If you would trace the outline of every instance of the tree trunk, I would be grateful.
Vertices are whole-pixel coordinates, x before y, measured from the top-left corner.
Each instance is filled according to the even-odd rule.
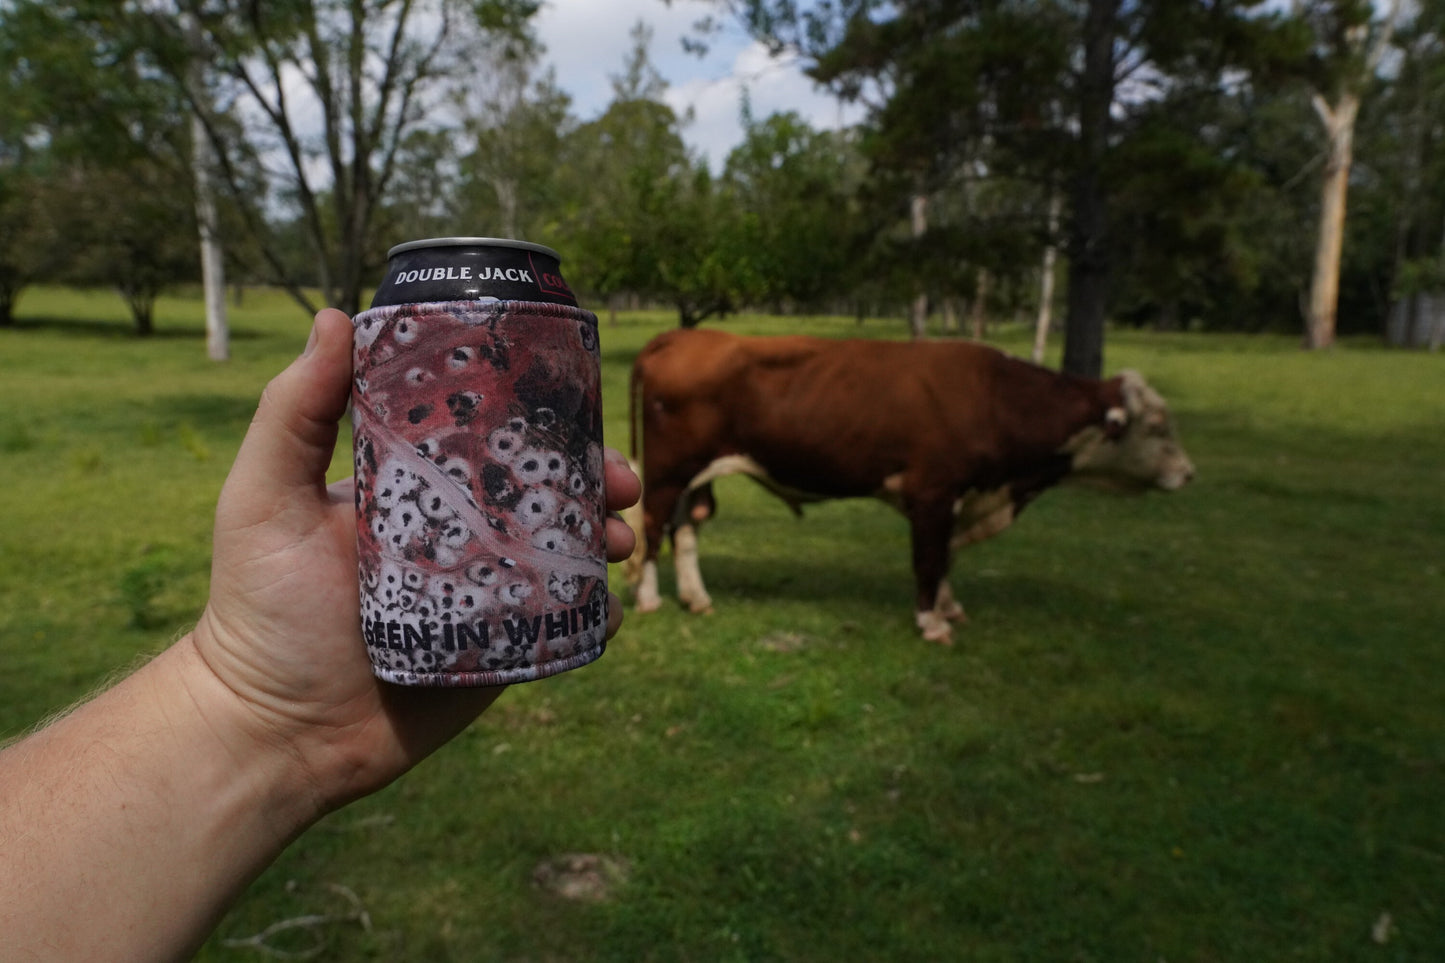
[[[973,338],[977,340],[983,340],[986,333],[986,302],[990,281],[990,275],[986,269],[980,268],[977,273],[975,296],[971,306],[971,325]]]
[[[1108,216],[1103,170],[1109,143],[1110,111],[1114,97],[1115,78],[1114,43],[1119,0],[1089,0],[1084,27],[1084,70],[1079,82],[1079,128],[1080,160],[1073,179],[1073,214],[1069,245],[1070,263],[1063,371],[1094,378],[1102,373],[1104,330],[1110,265],[1107,234]]]
[[[1314,266],[1307,311],[1305,345],[1309,349],[1327,348],[1335,343],[1339,283],[1348,182],[1352,159],[1353,133],[1359,106],[1359,96],[1346,91],[1332,109],[1318,94],[1314,99],[1314,106],[1325,128],[1328,141],[1328,155],[1322,178],[1320,215]]]
[[[223,251],[220,240],[211,171],[214,160],[214,148],[201,113],[202,109],[209,111],[205,80],[206,49],[200,24],[192,14],[185,17],[185,28],[190,55],[185,78],[193,104],[191,116],[192,170],[199,241],[208,356],[212,361],[224,361],[229,359],[229,334],[225,293],[226,289]]]
[[[1044,357],[1048,332],[1052,321],[1052,307],[1054,292],[1057,248],[1053,240],[1057,232],[1062,197],[1055,191],[1051,191],[1049,207],[1048,234],[1049,240],[1044,250],[1041,272],[1039,303],[1035,324],[1034,342],[1031,357],[1036,364],[1041,364]]]
[[[943,298],[941,304],[941,329],[947,334],[955,333],[958,329],[958,321],[953,298]]]
[[[224,257],[217,228],[216,211],[209,169],[211,145],[199,115],[192,115],[192,159],[196,196],[196,213],[199,236],[208,356],[213,361],[229,360],[229,334],[227,313]]]
[[[127,295],[125,298],[131,311],[135,326],[137,335],[143,337],[151,337],[154,333],[153,309],[154,297],[149,298],[138,295]]]
[[[519,186],[515,180],[499,176],[493,179],[492,184],[500,212],[501,238],[518,238],[517,215],[519,204]]]
[[[1436,317],[1431,329],[1428,344],[1430,352],[1438,352],[1445,342],[1445,318]],[[1439,256],[1440,271],[1445,277],[1445,233],[1442,234]]]
[[[911,339],[920,340],[925,338],[928,307],[928,297],[920,279],[910,309],[909,323]],[[912,197],[910,207],[911,235],[916,245],[920,243],[927,230],[927,207],[928,201],[926,195],[919,193]]]

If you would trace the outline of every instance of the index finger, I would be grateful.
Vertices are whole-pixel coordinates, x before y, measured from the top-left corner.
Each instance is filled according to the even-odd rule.
[[[641,481],[623,454],[616,449],[609,446],[604,448],[604,485],[606,497],[606,506],[609,511],[620,511],[636,504],[641,496]]]

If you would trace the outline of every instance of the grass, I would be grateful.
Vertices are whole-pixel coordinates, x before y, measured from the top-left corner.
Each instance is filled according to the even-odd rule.
[[[296,843],[246,894],[199,956],[209,961],[264,959],[255,949],[226,944],[304,914],[348,915],[347,887],[370,920],[278,933],[275,945],[333,960],[578,961],[1077,961],[1438,960],[1445,956],[1445,552],[1442,358],[1353,344],[1307,356],[1289,338],[1111,333],[1107,367],[1139,367],[1172,403],[1200,477],[1182,494],[1127,500],[1076,489],[1047,494],[1005,536],[962,553],[952,580],[972,619],[949,650],[914,636],[905,528],[887,508],[867,502],[821,504],[800,521],[754,486],[733,478],[719,484],[720,517],[703,532],[704,568],[718,613],[635,615],[595,666],[513,690],[467,733],[392,787],[329,818]],[[20,732],[182,632],[203,603],[213,502],[264,382],[302,349],[309,320],[279,295],[252,293],[234,315],[233,361],[207,363],[197,300],[175,297],[158,305],[159,338],[132,338],[118,299],[42,289],[19,303],[20,327],[0,333],[0,739]],[[566,903],[532,884],[539,863],[575,851],[625,860],[628,882],[606,903]],[[626,447],[626,365],[669,316],[627,314],[603,331],[608,442]],[[858,334],[851,320],[742,317],[725,323],[736,330]],[[1026,354],[1028,332],[1003,328],[997,343]],[[861,334],[898,337],[902,325],[872,320]]]

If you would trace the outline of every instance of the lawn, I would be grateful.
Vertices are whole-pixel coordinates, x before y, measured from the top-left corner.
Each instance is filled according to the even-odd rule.
[[[719,483],[720,517],[702,533],[703,565],[717,613],[632,615],[602,661],[552,680],[515,687],[465,734],[396,785],[319,823],[252,886],[199,956],[205,961],[264,960],[253,936],[304,916],[331,921],[273,931],[268,946],[337,961],[1126,961],[1439,960],[1445,957],[1445,358],[1347,343],[1325,354],[1302,354],[1293,338],[1110,333],[1107,368],[1138,367],[1170,401],[1199,477],[1181,494],[1125,498],[1071,488],[1046,494],[1005,536],[961,553],[952,584],[972,617],[951,649],[924,643],[913,632],[906,529],[892,511],[868,501],[817,505],[798,522],[783,505],[740,478]],[[213,502],[265,381],[303,348],[310,320],[279,294],[252,291],[233,312],[233,360],[206,362],[197,297],[164,299],[152,340],[132,337],[118,298],[40,289],[20,300],[19,326],[0,335],[0,740],[18,734],[182,633],[204,604]],[[660,312],[602,322],[608,443],[627,447],[626,374],[632,355],[672,319]],[[744,317],[722,323],[732,330],[901,337],[900,321]],[[570,901],[537,882],[561,856],[592,854],[613,885],[604,901]],[[993,340],[1026,354],[1029,332],[1003,327]]]

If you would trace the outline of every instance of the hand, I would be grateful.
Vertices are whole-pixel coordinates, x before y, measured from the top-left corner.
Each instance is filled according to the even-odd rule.
[[[236,737],[293,756],[320,814],[383,786],[462,730],[501,693],[502,689],[407,689],[374,679],[360,631],[354,501],[351,481],[324,483],[351,388],[351,322],[341,311],[320,311],[305,352],[268,385],[220,497],[216,518],[210,600],[192,637],[194,648],[214,676],[235,695]],[[608,509],[614,512],[637,502],[641,484],[618,452],[608,449],[605,472]],[[630,556],[635,536],[617,517],[607,521],[606,544],[610,562]],[[609,604],[609,639],[620,625],[622,608],[615,595]]]

